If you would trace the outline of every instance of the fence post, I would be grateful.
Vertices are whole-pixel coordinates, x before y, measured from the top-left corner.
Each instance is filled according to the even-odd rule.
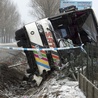
[[[86,47],[87,53],[87,63],[86,74],[87,78],[89,78],[88,70],[88,66],[89,62],[88,64],[89,60],[89,54],[88,56],[89,52],[89,45],[88,43]]]
[[[93,68],[94,70],[93,62],[94,54],[93,56],[94,52],[93,49],[94,49],[92,45],[91,46],[91,75],[92,83],[94,83],[94,74],[93,70],[94,72]]]

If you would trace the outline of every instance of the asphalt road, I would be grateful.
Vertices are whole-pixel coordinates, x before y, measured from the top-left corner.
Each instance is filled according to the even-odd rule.
[[[4,49],[0,48],[0,63],[4,62],[11,59],[12,58],[16,56],[17,56],[17,53],[18,55],[21,51],[16,50]],[[0,44],[0,47],[8,47],[6,46],[11,47],[17,47],[17,44],[15,43],[8,43],[6,44]]]

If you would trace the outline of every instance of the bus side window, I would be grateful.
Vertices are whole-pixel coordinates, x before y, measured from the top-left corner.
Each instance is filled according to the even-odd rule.
[[[66,29],[61,29],[61,33],[63,38],[65,38],[67,35]]]

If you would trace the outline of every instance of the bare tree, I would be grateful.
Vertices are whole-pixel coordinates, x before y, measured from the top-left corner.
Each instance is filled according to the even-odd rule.
[[[31,15],[35,16],[36,18],[41,19],[47,17],[54,16],[52,15],[58,14],[59,10],[60,0],[31,0],[31,5],[30,5],[32,9]]]
[[[0,34],[1,32],[0,36],[1,38],[0,39],[2,39],[2,41],[0,41],[5,43],[6,42],[11,42],[11,41],[14,37],[14,33],[17,28],[18,24],[19,26],[20,17],[18,12],[15,6],[12,2],[9,1],[11,0],[2,0],[0,1],[0,5],[3,5],[1,6],[0,7],[0,11],[1,9],[0,18]]]

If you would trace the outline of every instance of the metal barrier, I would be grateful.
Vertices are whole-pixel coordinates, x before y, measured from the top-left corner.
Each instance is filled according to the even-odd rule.
[[[82,91],[83,91],[86,96],[86,98],[98,98],[98,88],[90,81],[82,74],[80,72],[79,77],[79,86]]]
[[[87,52],[87,54],[85,55],[82,54],[81,57],[81,62],[80,60],[81,64],[81,65],[79,69],[79,86],[82,91],[83,91],[86,96],[86,98],[98,98],[98,45],[97,44],[93,45],[91,44],[87,44],[85,47],[85,48]]]

